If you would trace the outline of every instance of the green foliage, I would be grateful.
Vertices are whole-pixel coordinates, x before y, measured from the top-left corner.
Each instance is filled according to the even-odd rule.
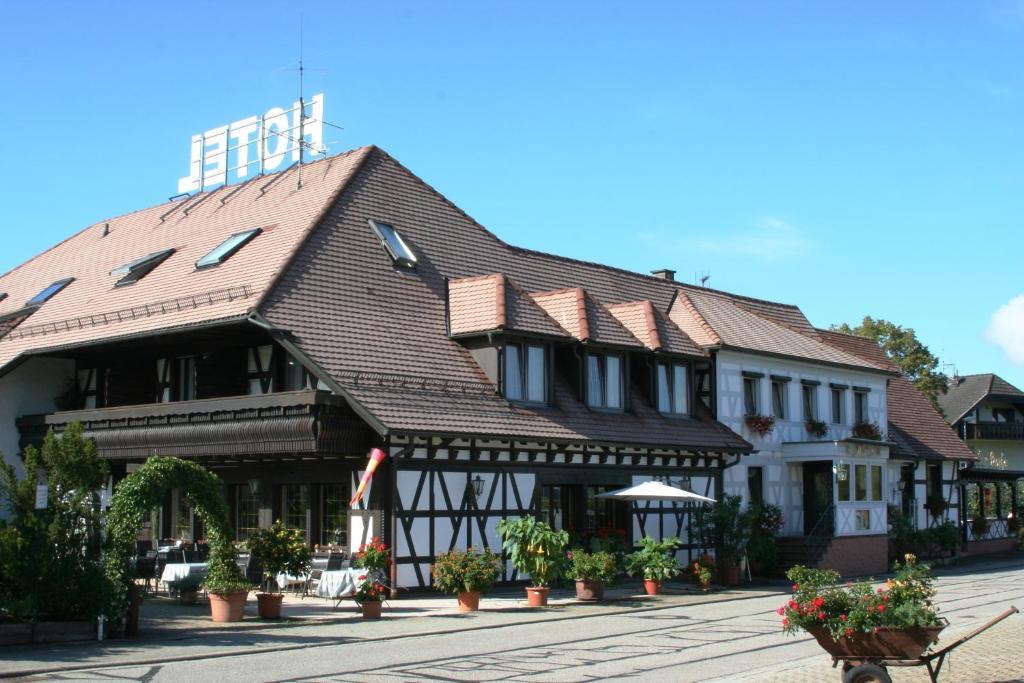
[[[644,579],[662,581],[667,580],[680,573],[680,569],[675,559],[675,550],[682,544],[678,538],[666,538],[660,541],[646,535],[639,541],[640,549],[629,555],[625,559],[626,571],[630,576],[641,574]]]
[[[455,594],[474,591],[484,593],[490,590],[500,575],[501,568],[499,556],[486,548],[481,552],[471,548],[465,551],[452,551],[437,556],[431,570],[434,580],[435,588],[444,593]]]
[[[535,586],[540,587],[547,586],[561,576],[565,562],[565,549],[568,543],[569,537],[566,531],[555,531],[547,524],[532,517],[523,517],[516,520],[501,519],[496,527],[503,540],[503,546],[517,570],[530,576]]]
[[[852,327],[848,324],[832,325],[831,330],[875,339],[889,358],[899,367],[901,373],[916,385],[938,411],[943,414],[937,400],[938,396],[946,393],[948,382],[946,377],[939,371],[940,361],[917,337],[913,329],[903,327],[882,319],[874,319],[866,315],[859,326]]]
[[[370,578],[366,573],[358,577],[360,584],[353,599],[358,603],[371,602],[380,602],[385,600],[389,591],[386,585],[376,578]]]
[[[742,500],[740,496],[725,494],[707,511],[701,516],[702,533],[706,541],[710,541],[716,549],[719,561],[730,561],[734,562],[740,558],[746,550],[751,536],[751,523],[753,515],[750,510],[742,511]]]
[[[918,564],[914,555],[906,554],[904,565],[894,564],[895,575],[883,586],[874,590],[870,582],[837,586],[839,575],[834,571],[810,569],[802,566],[795,567],[786,574],[793,582],[793,597],[777,611],[783,618],[783,630],[790,634],[811,628],[823,628],[835,639],[852,636],[857,631],[867,632],[880,627],[905,628],[935,626],[941,623],[937,608],[932,602],[935,592],[930,568],[925,564]]]
[[[856,438],[872,440],[883,440],[883,434],[880,427],[877,423],[869,421],[865,421],[854,424],[851,430],[851,435]]]
[[[280,573],[286,573],[295,576],[303,575],[308,571],[311,564],[312,554],[302,530],[286,528],[280,519],[269,528],[259,530],[247,539],[246,545],[253,557],[261,561],[264,572],[266,590],[276,585],[275,576]]]
[[[25,451],[25,478],[18,481],[13,467],[0,459],[0,498],[6,498],[11,517],[9,522],[0,523],[0,621],[54,620],[59,621],[90,620],[100,614],[108,591],[100,565],[100,531],[101,515],[97,490],[105,486],[108,475],[106,464],[98,458],[94,442],[84,438],[81,424],[75,423],[59,438],[48,432],[41,449],[29,446]],[[43,475],[48,486],[48,507],[43,510],[34,510],[37,483]]]
[[[161,503],[167,490],[177,488],[181,490],[204,523],[210,550],[207,576],[202,586],[211,593],[247,592],[251,587],[236,564],[237,552],[232,543],[228,509],[222,490],[221,479],[197,463],[171,457],[153,456],[142,467],[126,476],[118,485],[113,496],[108,521],[107,558],[105,566],[108,579],[116,589],[111,599],[109,616],[120,617],[127,608],[127,591],[132,581],[131,558],[134,553],[136,532],[150,510]]]
[[[948,502],[944,499],[942,495],[933,493],[928,496],[925,504],[931,515],[937,519],[942,517],[948,508],[949,506]]]
[[[827,433],[827,426],[824,421],[815,419],[810,419],[805,421],[805,430],[811,435],[817,438],[824,437]]]
[[[608,583],[613,582],[618,574],[618,560],[614,554],[606,551],[600,551],[589,553],[581,548],[574,548],[567,555],[569,566],[566,572],[567,579],[581,581],[602,581]]]
[[[919,530],[914,526],[912,518],[893,506],[888,508],[890,550],[892,557],[902,557],[909,553],[921,558],[933,558],[945,556],[954,552],[959,545],[960,533],[958,527],[949,521],[924,529]]]
[[[752,505],[749,510],[750,526],[750,536],[747,548],[747,555],[752,571],[763,576],[775,575],[778,568],[778,555],[774,536],[782,526],[784,521],[781,509],[774,505],[762,503]]]
[[[362,545],[358,551],[354,554],[353,559],[354,566],[371,570],[376,570],[383,571],[387,569],[390,563],[390,553],[386,545],[377,537],[373,537],[370,542]]]
[[[716,567],[714,560],[710,555],[703,554],[691,564],[690,572],[695,582],[702,586],[707,586],[711,581],[714,575]]]

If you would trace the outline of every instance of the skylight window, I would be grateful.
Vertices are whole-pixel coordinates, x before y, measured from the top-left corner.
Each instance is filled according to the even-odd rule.
[[[417,257],[395,228],[391,225],[370,220],[370,225],[376,234],[396,265],[409,268],[414,268],[417,262]]]
[[[123,286],[136,282],[144,277],[174,253],[176,249],[166,249],[166,250],[155,252],[110,271],[111,276],[123,276],[114,286]]]
[[[67,278],[54,282],[45,288],[25,304],[26,307],[40,306],[51,298],[63,289],[75,279],[73,278]]]
[[[232,235],[213,250],[204,256],[196,262],[196,268],[199,269],[220,265],[263,231],[259,227],[254,229],[243,231]]]

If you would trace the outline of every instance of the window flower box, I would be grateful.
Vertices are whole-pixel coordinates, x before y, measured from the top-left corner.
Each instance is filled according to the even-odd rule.
[[[814,419],[810,419],[805,422],[806,431],[812,436],[819,438],[824,437],[827,433],[827,424],[823,421]]]
[[[882,434],[879,425],[873,422],[865,421],[861,421],[853,425],[851,433],[853,437],[858,438],[872,440],[882,440]]]
[[[745,419],[746,426],[752,431],[762,437],[766,436],[774,431],[775,421],[775,416],[758,415],[748,415]]]

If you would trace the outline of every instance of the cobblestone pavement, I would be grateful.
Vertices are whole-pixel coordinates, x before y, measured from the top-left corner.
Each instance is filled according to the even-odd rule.
[[[179,681],[378,681],[479,680],[556,681],[633,678],[649,681],[839,681],[839,673],[812,639],[783,636],[775,609],[785,599],[782,593],[713,603],[677,602],[621,604],[616,606],[566,608],[563,618],[553,619],[545,612],[531,614],[524,610],[479,613],[467,622],[456,616],[433,618],[434,634],[405,633],[401,638],[359,639],[359,624],[334,624],[290,630],[293,650],[273,650],[254,639],[252,651],[238,653],[237,649],[224,655],[198,653],[190,660],[117,667],[107,664],[86,670],[45,675],[45,679]],[[947,575],[939,579],[940,606],[952,625],[944,635],[947,639],[976,627],[1015,603],[1024,608],[1024,568],[1002,567]],[[954,651],[942,681],[1024,681],[1024,617],[1017,615]],[[922,669],[894,670],[895,681],[928,680]],[[401,623],[383,621],[374,628],[397,628]],[[453,629],[438,633],[435,629],[448,620]],[[403,628],[411,627],[420,620],[402,619]],[[473,628],[456,630],[455,624],[474,624]]]

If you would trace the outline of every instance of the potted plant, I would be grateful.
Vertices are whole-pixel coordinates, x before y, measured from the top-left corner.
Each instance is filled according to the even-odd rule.
[[[827,426],[824,421],[811,418],[805,422],[805,428],[808,433],[816,438],[820,438],[825,436],[827,432]]]
[[[577,599],[587,601],[594,601],[603,599],[605,585],[613,582],[618,573],[617,558],[612,552],[600,551],[589,553],[581,548],[575,548],[567,554],[569,566],[566,572],[567,577],[575,581]]]
[[[245,543],[253,558],[261,561],[264,572],[263,592],[257,593],[259,617],[266,619],[280,619],[283,596],[276,578],[280,574],[287,574],[296,577],[305,575],[309,570],[312,557],[310,549],[301,530],[288,528],[278,519],[270,528],[258,530]]]
[[[746,415],[745,422],[746,426],[761,437],[765,437],[773,431],[775,423],[775,416],[766,415],[755,415]]]
[[[357,552],[353,554],[352,563],[354,567],[367,569],[369,574],[385,575],[390,563],[390,552],[386,544],[383,543],[379,537],[373,537],[369,542],[362,545]]]
[[[692,574],[694,579],[702,591],[708,591],[710,588],[710,584],[716,570],[714,559],[709,555],[705,553],[700,556],[692,565]]]
[[[435,586],[440,592],[458,595],[459,610],[463,612],[478,611],[481,594],[490,590],[500,574],[501,568],[499,556],[487,549],[479,552],[470,548],[465,551],[453,551],[437,556],[431,570]]]
[[[530,576],[534,585],[526,587],[529,607],[539,607],[547,605],[550,583],[560,577],[565,559],[564,551],[568,541],[568,533],[564,530],[556,532],[547,524],[532,517],[525,517],[515,520],[501,519],[496,527],[503,540],[503,546],[513,564],[518,571]]]
[[[218,622],[241,621],[244,615],[244,608],[251,585],[243,574],[236,561],[237,552],[232,544],[224,542],[213,542],[211,546],[207,575],[202,584],[209,595],[212,621]]]
[[[642,575],[646,594],[655,596],[661,592],[662,582],[671,578],[679,573],[679,568],[674,555],[676,549],[682,544],[678,538],[666,538],[660,541],[646,535],[639,543],[640,548],[626,557],[625,561],[627,573],[631,576],[638,574]]]
[[[793,597],[776,611],[783,617],[782,626],[787,635],[805,630],[815,637],[821,646],[831,654],[852,655],[870,653],[900,659],[915,659],[935,640],[945,624],[932,600],[935,593],[929,565],[917,564],[915,555],[907,553],[904,565],[894,564],[894,575],[882,588],[874,589],[871,581],[838,585],[839,573],[829,570],[819,570],[798,566],[786,573],[793,583]]]
[[[354,599],[361,609],[363,618],[369,620],[381,619],[381,609],[383,600],[387,597],[388,589],[377,577],[368,573],[358,576],[360,583],[355,595]]]
[[[706,527],[703,534],[706,541],[710,540],[716,549],[716,555],[719,577],[722,584],[728,586],[736,586],[739,581],[739,560],[746,552],[751,535],[752,512],[741,510],[742,500],[740,496],[726,494],[717,501],[710,510],[702,515],[702,524]]]
[[[989,522],[982,511],[979,509],[978,514],[973,519],[971,523],[972,536],[975,541],[982,538],[989,532]]]
[[[858,438],[872,440],[882,440],[882,435],[881,430],[878,424],[870,421],[862,421],[853,425],[851,432],[852,436]]]

